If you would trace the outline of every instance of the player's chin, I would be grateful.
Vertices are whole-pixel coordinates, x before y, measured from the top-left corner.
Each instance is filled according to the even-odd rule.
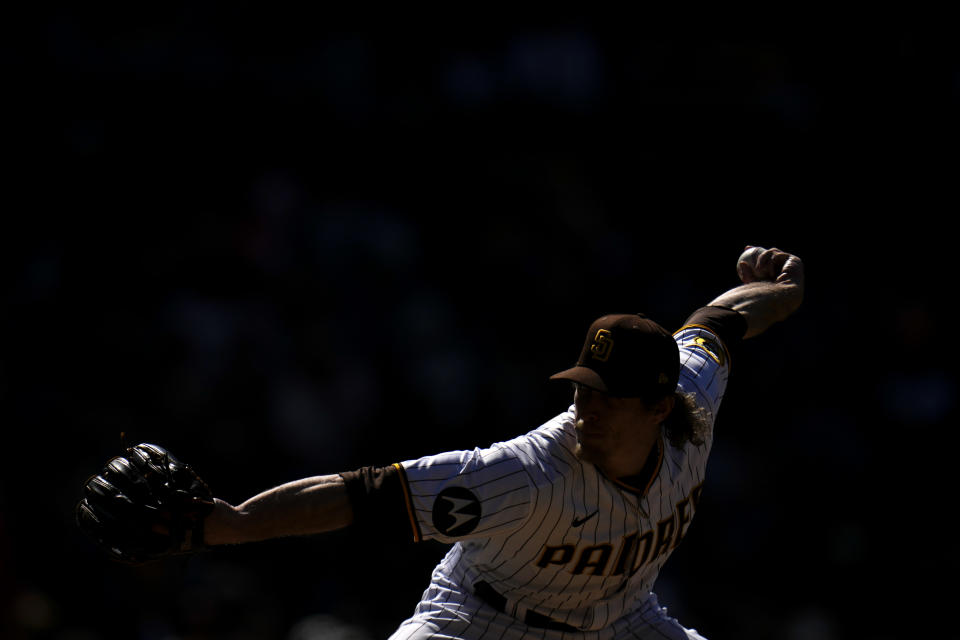
[[[586,437],[578,433],[578,441],[575,450],[575,454],[577,458],[585,462],[598,463],[604,458],[604,449],[594,438]]]
[[[590,449],[584,447],[582,443],[578,442],[575,448],[574,452],[576,457],[580,460],[584,462],[595,462],[593,454]]]

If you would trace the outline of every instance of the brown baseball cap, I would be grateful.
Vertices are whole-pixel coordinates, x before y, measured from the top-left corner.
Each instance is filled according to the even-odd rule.
[[[576,366],[553,375],[550,379],[573,381],[615,397],[635,397],[656,398],[668,395],[675,390],[679,375],[679,350],[671,334],[658,324],[643,314],[617,314],[600,317],[591,324]]]

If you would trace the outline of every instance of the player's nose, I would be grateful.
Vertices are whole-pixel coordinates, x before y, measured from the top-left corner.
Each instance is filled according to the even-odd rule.
[[[578,416],[583,422],[583,423],[592,425],[598,423],[600,420],[599,414],[595,413],[588,412],[584,413],[580,413]]]

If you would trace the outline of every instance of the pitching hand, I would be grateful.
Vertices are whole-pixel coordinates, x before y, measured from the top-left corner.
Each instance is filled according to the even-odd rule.
[[[786,284],[791,284],[803,288],[803,264],[799,257],[775,248],[767,249],[748,245],[741,256],[737,266],[737,271],[742,282],[746,284],[765,281]]]

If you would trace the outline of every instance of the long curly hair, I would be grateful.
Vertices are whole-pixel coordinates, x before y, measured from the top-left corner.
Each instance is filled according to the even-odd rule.
[[[677,391],[673,393],[675,400],[674,408],[663,423],[667,439],[673,447],[681,448],[688,442],[698,446],[703,444],[710,428],[709,418],[707,410],[697,404],[695,400],[694,394]]]

